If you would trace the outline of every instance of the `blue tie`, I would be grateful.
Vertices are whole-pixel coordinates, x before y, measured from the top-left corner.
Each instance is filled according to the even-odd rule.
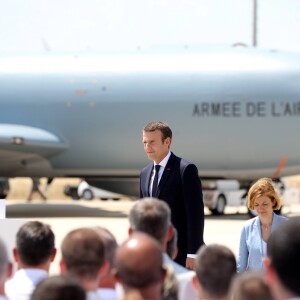
[[[161,165],[155,165],[155,174],[152,187],[152,197],[155,197],[157,192],[158,186],[158,177],[160,166]]]

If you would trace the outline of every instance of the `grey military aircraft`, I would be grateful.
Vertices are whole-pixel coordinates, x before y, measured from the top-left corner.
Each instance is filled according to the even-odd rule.
[[[142,144],[142,127],[154,119],[168,122],[173,130],[172,149],[176,154],[194,162],[198,167],[200,177],[251,179],[263,176],[291,175],[300,173],[300,141],[297,137],[300,120],[300,55],[253,48],[228,48],[218,49],[192,49],[153,51],[138,51],[134,53],[59,54],[0,56],[0,176],[78,177],[97,178],[101,187],[126,194],[138,194],[138,177],[140,169],[148,163]]]

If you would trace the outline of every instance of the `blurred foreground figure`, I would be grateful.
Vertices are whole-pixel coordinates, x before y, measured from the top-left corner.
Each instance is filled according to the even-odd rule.
[[[300,299],[300,217],[292,217],[290,220],[279,225],[271,235],[267,245],[267,256],[264,260],[264,264],[266,271],[266,277],[274,298],[277,300],[288,299]]]
[[[264,273],[257,271],[245,271],[247,272],[240,273],[234,278],[231,290],[232,300],[273,300],[273,298],[270,289],[265,280]]]
[[[234,255],[232,251],[227,247],[222,245],[213,244],[208,246],[202,246],[197,254],[196,261],[196,275],[193,280],[194,285],[197,292],[197,299],[208,299],[229,300],[231,299],[230,290],[231,281],[236,274],[236,260]]]
[[[8,299],[5,296],[5,281],[11,276],[12,270],[12,265],[9,261],[7,250],[5,245],[3,241],[0,238],[0,300],[4,300]]]
[[[49,225],[36,221],[30,221],[21,226],[16,235],[16,246],[13,250],[13,256],[18,265],[18,269],[15,273],[12,279],[6,282],[5,289],[7,297],[11,300],[28,300],[36,286],[39,282],[48,276],[50,266],[54,259],[56,254],[55,241],[55,236]]]
[[[117,251],[116,260],[116,280],[122,285],[126,298],[129,296],[128,293],[137,290],[144,299],[159,300],[161,299],[161,292],[166,273],[165,269],[163,267],[163,263],[162,252],[159,244],[151,237],[143,233],[134,233],[121,245]]]
[[[85,291],[78,281],[74,278],[69,276],[62,275],[55,276],[49,277],[45,279],[38,284],[31,297],[31,300],[86,300],[86,295]]]
[[[86,292],[87,300],[96,300],[100,299],[97,292],[100,279],[103,275],[107,273],[107,264],[105,260],[105,250],[103,241],[97,232],[92,228],[78,228],[68,233],[62,242],[61,249],[62,258],[60,264],[61,274],[66,274],[74,276],[82,285]]]

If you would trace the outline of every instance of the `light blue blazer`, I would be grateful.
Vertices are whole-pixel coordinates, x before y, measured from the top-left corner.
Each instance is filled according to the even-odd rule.
[[[239,249],[237,260],[237,269],[239,273],[248,269],[251,270],[263,270],[262,257],[263,256],[261,229],[259,217],[258,216],[245,222],[241,231]],[[273,212],[273,219],[272,223],[271,232],[282,222],[287,220],[287,217],[279,216]]]

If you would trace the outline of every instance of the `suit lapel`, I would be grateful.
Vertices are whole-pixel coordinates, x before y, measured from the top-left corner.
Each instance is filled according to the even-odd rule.
[[[146,172],[146,177],[144,183],[144,190],[147,192],[144,194],[148,196],[146,197],[150,197],[149,189],[150,189],[151,176],[153,171],[154,166],[153,163],[149,165]]]

